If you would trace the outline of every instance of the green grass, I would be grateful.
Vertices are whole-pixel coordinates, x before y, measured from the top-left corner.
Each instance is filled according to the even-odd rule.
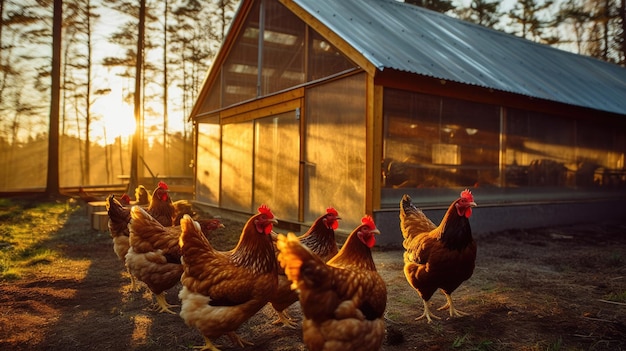
[[[626,291],[615,293],[617,292],[613,292],[607,295],[605,299],[609,301],[617,302],[622,303],[626,303]]]
[[[70,214],[79,207],[70,208],[64,203],[29,200],[0,199],[0,280],[5,281],[18,280],[27,272],[36,268],[41,265],[48,265],[55,261],[60,255],[56,250],[47,246],[57,232],[66,222]]]

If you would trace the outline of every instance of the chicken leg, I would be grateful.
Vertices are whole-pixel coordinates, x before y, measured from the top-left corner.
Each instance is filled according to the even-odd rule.
[[[459,317],[469,315],[466,313],[458,310],[454,307],[451,296],[452,295],[448,294],[442,290],[442,294],[443,293],[447,300],[446,304],[438,309],[438,310],[442,310],[449,309],[450,315],[452,317]]]
[[[168,308],[179,306],[177,305],[171,305],[166,301],[164,292],[156,295],[156,300],[159,307],[159,311],[157,312],[164,312],[172,314],[176,314],[177,313],[172,311]]]
[[[294,321],[292,317],[288,315],[289,314],[285,311],[276,311],[278,316],[278,319],[273,322],[272,323],[272,324],[277,325],[282,323],[284,325],[292,329],[296,329],[296,328],[298,324],[296,321]]]
[[[227,334],[233,344],[243,348],[243,347],[248,346],[253,346],[254,344],[243,339],[234,332],[230,332]]]
[[[139,287],[134,276],[132,275],[128,266],[126,266],[127,271],[130,277],[131,283],[131,291],[136,292],[140,291],[139,290]]]
[[[430,322],[431,324],[432,320],[431,318],[439,319],[441,318],[431,313],[430,310],[428,302],[425,300],[423,300],[424,306],[424,313],[420,316],[415,319],[415,320],[419,320],[425,317],[427,318],[429,324]]]
[[[204,336],[203,336],[205,343],[205,345],[203,346],[194,346],[193,349],[197,349],[200,351],[222,351],[210,341],[210,339]]]

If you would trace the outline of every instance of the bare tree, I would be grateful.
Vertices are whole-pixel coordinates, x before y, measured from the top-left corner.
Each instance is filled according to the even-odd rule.
[[[59,125],[61,77],[60,68],[61,70],[61,46],[62,42],[63,0],[54,0],[53,18],[51,74],[51,89],[50,112],[50,117],[48,141],[48,160],[46,190],[45,191],[46,195],[50,197],[58,197],[60,194],[59,171]]]
[[[551,35],[548,30],[554,27],[554,19],[548,16],[547,11],[554,3],[550,0],[540,3],[534,0],[519,0],[515,5],[513,9],[509,14],[511,21],[511,26],[514,34],[527,39],[547,44],[554,44],[557,40]]]
[[[455,12],[461,19],[487,27],[497,29],[496,26],[500,21],[502,14],[499,10],[500,1],[478,0],[473,0],[468,8],[457,8]]]
[[[137,51],[135,79],[134,104],[134,113],[136,125],[140,125],[142,118],[143,109],[142,108],[142,95],[143,57],[145,21],[146,5],[146,0],[140,0],[137,42]],[[140,128],[137,128],[133,136],[131,150],[131,160],[130,177],[128,190],[134,189],[139,185],[138,172],[138,160],[139,156],[138,152],[140,139],[142,141]]]

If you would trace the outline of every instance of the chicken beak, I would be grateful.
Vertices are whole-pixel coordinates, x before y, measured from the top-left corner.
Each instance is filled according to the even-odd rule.
[[[469,203],[469,206],[472,207],[477,207],[477,204],[473,201]]]
[[[369,232],[373,234],[379,235],[381,234],[379,230],[377,228],[371,231]]]

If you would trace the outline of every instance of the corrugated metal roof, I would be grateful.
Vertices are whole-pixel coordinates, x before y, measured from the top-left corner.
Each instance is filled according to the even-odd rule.
[[[544,99],[579,106],[626,115],[626,69],[617,65],[564,51],[460,20],[422,8],[390,0],[292,0],[298,5],[342,38],[380,70],[392,69]]]

